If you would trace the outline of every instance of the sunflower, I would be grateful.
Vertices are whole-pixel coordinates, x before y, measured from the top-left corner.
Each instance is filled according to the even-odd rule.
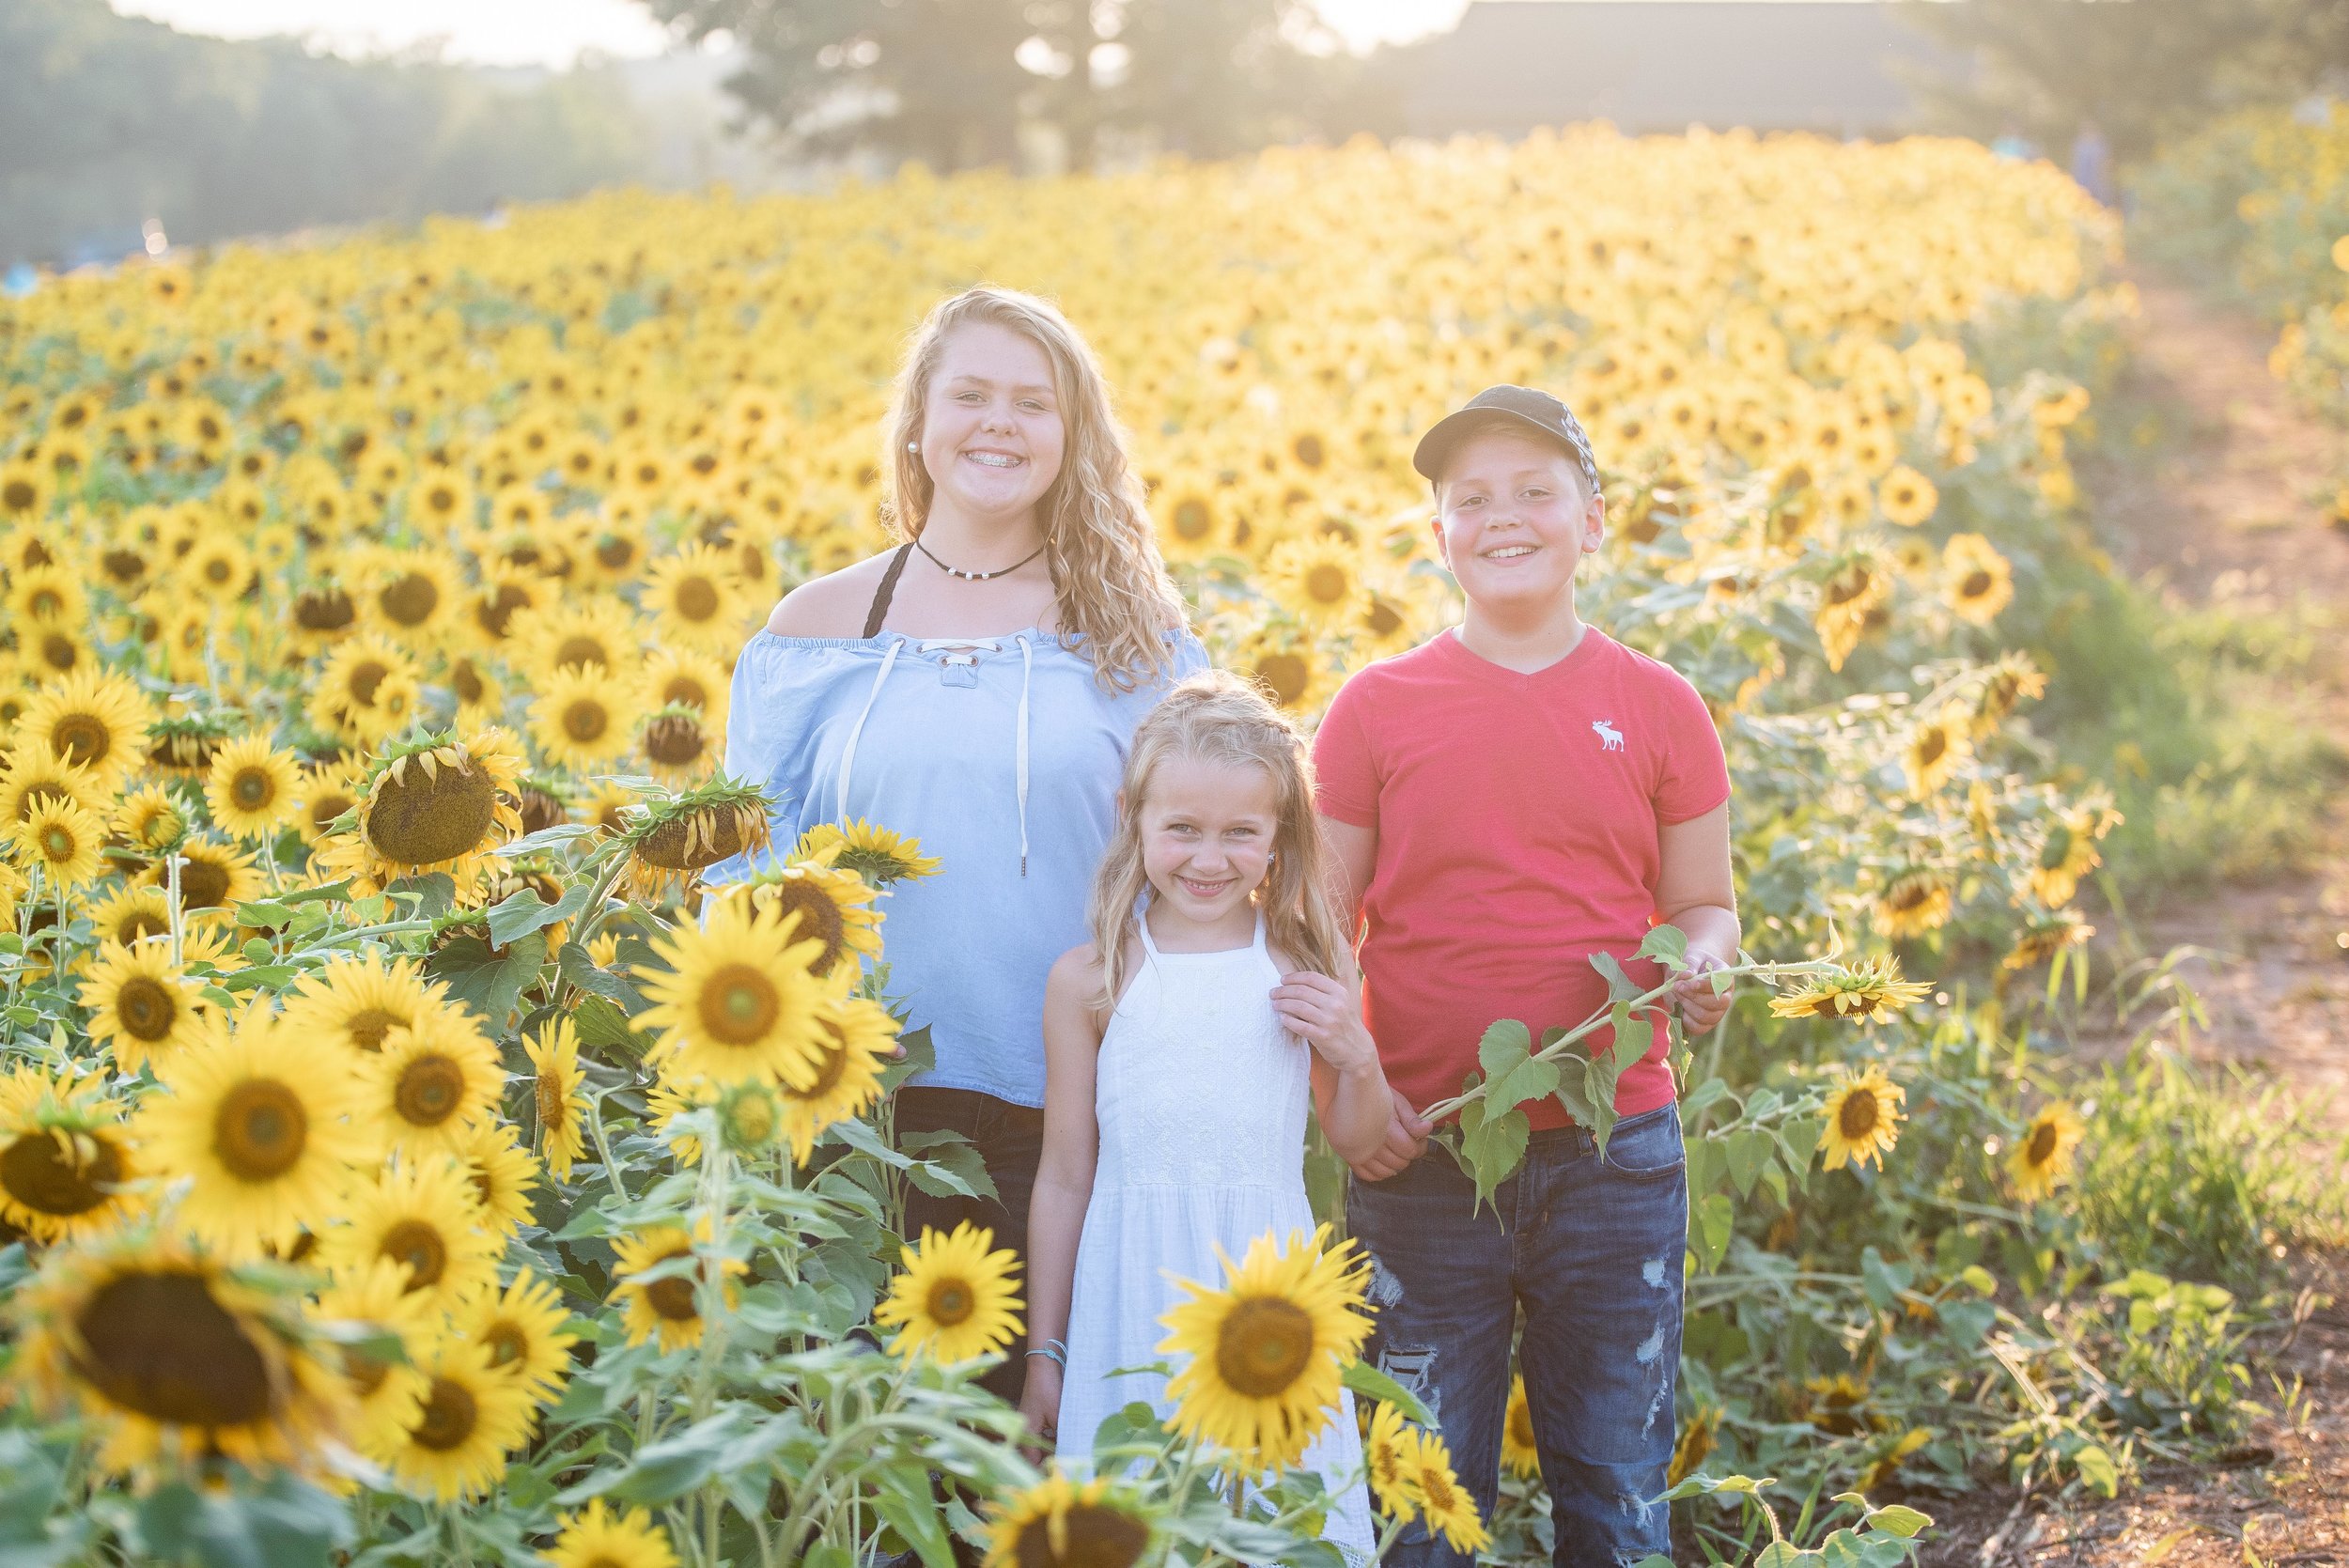
[[[367,955],[333,955],[322,967],[303,976],[286,1001],[285,1028],[304,1040],[336,1042],[363,1057],[381,1051],[393,1030],[415,1029],[429,1013],[450,1007],[439,986],[425,980],[415,959]]]
[[[844,825],[824,822],[809,829],[801,838],[791,856],[794,861],[819,861],[855,873],[879,889],[899,882],[924,879],[936,874],[943,864],[938,858],[922,855],[919,840],[860,818]]]
[[[237,838],[252,841],[271,841],[292,815],[300,785],[300,764],[291,753],[272,747],[266,735],[253,734],[225,745],[215,753],[205,784],[205,798],[214,825]]]
[[[92,666],[39,690],[26,706],[11,733],[14,746],[41,748],[61,761],[88,769],[97,788],[110,796],[139,761],[138,748],[152,716],[149,703],[135,682],[124,675]]]
[[[2003,970],[2015,970],[2034,967],[2065,950],[2085,943],[2096,931],[2077,909],[2068,908],[2033,914],[2000,964]]]
[[[1330,660],[1308,639],[1296,635],[1294,631],[1266,627],[1251,634],[1232,652],[1230,667],[1257,688],[1274,705],[1291,715],[1306,716],[1320,707],[1334,691],[1341,678]]]
[[[1892,1083],[1880,1065],[1871,1064],[1858,1073],[1846,1073],[1829,1094],[1823,1109],[1826,1121],[1817,1147],[1825,1156],[1822,1168],[1834,1171],[1848,1162],[1856,1167],[1874,1161],[1879,1164],[1896,1143],[1906,1091]]]
[[[724,901],[746,901],[752,908],[775,920],[789,936],[820,943],[820,951],[809,964],[818,977],[832,975],[845,955],[858,955],[843,977],[851,977],[866,958],[878,958],[882,950],[880,911],[873,908],[877,892],[854,872],[811,861],[797,861],[761,871],[746,881],[729,885],[721,895]]]
[[[22,1327],[8,1376],[49,1415],[77,1414],[103,1439],[96,1460],[101,1472],[117,1475],[138,1472],[163,1456],[195,1464],[224,1455],[251,1465],[282,1463],[315,1471],[323,1449],[346,1425],[350,1405],[331,1365],[318,1354],[294,1302],[250,1275],[174,1238],[143,1227],[51,1253],[39,1274],[16,1289],[11,1314]]]
[[[234,1252],[251,1255],[266,1244],[288,1245],[304,1225],[315,1227],[331,1211],[350,1169],[371,1155],[366,1139],[349,1123],[357,1103],[353,1086],[344,1074],[317,1072],[303,1042],[256,1003],[248,1008],[231,1033],[205,1041],[159,1063],[160,1092],[143,1102],[138,1126],[142,1149],[156,1169],[193,1178],[176,1219],[196,1236]]]
[[[350,832],[333,834],[319,853],[329,870],[352,876],[361,891],[373,893],[396,878],[445,871],[455,881],[460,896],[471,896],[487,854],[521,831],[517,797],[522,761],[504,731],[491,727],[459,735],[454,730],[424,735],[380,758],[370,770]]]
[[[297,646],[305,653],[320,653],[352,634],[358,627],[358,605],[345,586],[332,582],[310,584],[295,596],[288,611],[288,623]]]
[[[1856,1376],[1844,1371],[1829,1376],[1812,1376],[1805,1380],[1805,1389],[1812,1398],[1807,1402],[1810,1424],[1834,1436],[1850,1436],[1868,1429],[1870,1422],[1866,1410],[1872,1392],[1864,1376]]]
[[[2025,699],[2036,700],[2045,694],[2048,678],[2026,653],[2005,652],[1985,675],[1976,707],[1975,733],[1979,737],[1993,731]]]
[[[1178,488],[1169,487],[1152,499],[1158,536],[1163,555],[1171,562],[1203,562],[1224,549],[1222,514],[1212,490],[1193,484]]]
[[[524,1050],[536,1069],[534,1094],[541,1155],[550,1172],[558,1180],[568,1180],[573,1164],[584,1157],[586,1145],[585,1119],[594,1113],[592,1103],[583,1092],[584,1079],[579,1064],[576,1032],[568,1017],[552,1019],[522,1043]]]
[[[389,1259],[378,1259],[338,1276],[319,1296],[312,1310],[313,1320],[347,1331],[366,1328],[397,1347],[397,1359],[381,1353],[376,1346],[341,1336],[341,1372],[358,1405],[350,1440],[361,1449],[394,1441],[414,1422],[427,1384],[416,1365],[436,1346],[443,1331],[442,1319],[427,1299],[407,1292],[405,1265]]]
[[[632,823],[644,817],[643,802],[635,790],[624,784],[608,780],[592,787],[578,800],[578,814],[583,820],[598,828],[602,834],[616,836],[628,832]],[[634,868],[642,872],[641,862]]]
[[[882,1076],[900,1027],[882,1004],[862,997],[850,997],[827,1004],[820,1018],[819,1066],[815,1081],[802,1088],[780,1085],[784,1132],[790,1141],[795,1163],[804,1164],[810,1157],[816,1139],[830,1126],[860,1115],[879,1099],[882,1091]]]
[[[604,1498],[597,1498],[581,1513],[557,1515],[558,1532],[554,1544],[542,1554],[553,1568],[678,1568],[679,1562],[666,1533],[642,1507],[616,1514],[609,1513]]]
[[[149,764],[176,776],[196,779],[208,771],[214,753],[227,739],[233,726],[226,716],[217,714],[171,715],[155,721],[148,727],[148,757]]]
[[[680,1118],[692,1111],[717,1103],[718,1091],[699,1078],[682,1079],[664,1069],[646,1094],[646,1113],[658,1139],[666,1143],[680,1165],[698,1165],[702,1156],[701,1141],[690,1131],[675,1130]]]
[[[23,569],[11,573],[5,603],[11,621],[22,628],[27,625],[72,633],[88,619],[88,606],[86,592],[78,577],[61,566],[52,565]],[[23,631],[19,633],[20,645],[23,644]]]
[[[1430,1537],[1439,1532],[1455,1551],[1471,1555],[1490,1544],[1490,1537],[1483,1524],[1474,1500],[1457,1480],[1447,1446],[1439,1435],[1411,1427],[1401,1437],[1402,1462]]]
[[[355,761],[347,754],[342,760],[304,768],[295,791],[300,800],[292,819],[305,845],[315,847],[322,842],[341,817],[356,809],[360,797],[354,779]]]
[[[106,813],[109,793],[99,786],[99,781],[87,770],[53,756],[22,752],[8,761],[5,779],[0,779],[0,832],[27,824],[38,808],[45,804],[70,804],[97,815]]]
[[[485,1349],[489,1367],[521,1382],[535,1403],[545,1404],[557,1397],[570,1374],[569,1348],[580,1337],[563,1328],[569,1315],[554,1287],[525,1269],[519,1272],[502,1294],[486,1294],[460,1311],[454,1321],[457,1333]]]
[[[1889,939],[1899,939],[1918,937],[1945,925],[1951,917],[1952,901],[1950,884],[1939,873],[1926,869],[1909,869],[1895,875],[1877,897],[1874,909],[1876,928]]]
[[[486,1348],[459,1337],[437,1345],[418,1366],[424,1384],[414,1419],[403,1431],[377,1435],[377,1441],[364,1452],[387,1467],[402,1490],[447,1502],[482,1496],[505,1475],[507,1452],[521,1447],[529,1438],[534,1414],[531,1393],[520,1381],[490,1366]]]
[[[994,1231],[964,1221],[947,1234],[925,1226],[918,1243],[904,1250],[903,1269],[892,1281],[890,1296],[874,1310],[875,1324],[896,1328],[888,1348],[904,1358],[923,1355],[950,1365],[1001,1350],[1021,1331],[1020,1298],[1012,1278],[1020,1265],[1011,1250],[990,1250]]]
[[[313,726],[349,743],[370,747],[410,726],[421,714],[422,694],[419,671],[412,656],[388,639],[369,632],[337,644],[313,681],[306,712]]]
[[[495,1284],[499,1241],[482,1223],[484,1218],[463,1168],[455,1158],[435,1158],[383,1169],[375,1180],[361,1178],[347,1188],[339,1216],[345,1222],[324,1231],[319,1247],[322,1262],[338,1272],[364,1267],[379,1257],[396,1261],[408,1268],[408,1289],[444,1312]]]
[[[89,1079],[77,1082],[27,1066],[0,1079],[0,1219],[41,1241],[76,1239],[112,1226],[145,1205],[140,1172],[118,1107],[106,1098],[100,1079]]]
[[[511,1123],[486,1117],[469,1125],[456,1138],[456,1157],[472,1187],[472,1200],[481,1206],[481,1221],[503,1237],[509,1237],[536,1219],[531,1212],[531,1188],[537,1186],[537,1165]]]
[[[1360,619],[1367,605],[1360,548],[1340,537],[1325,534],[1310,538],[1290,540],[1276,547],[1265,562],[1262,574],[1267,592],[1310,626],[1329,630],[1346,629]]]
[[[1501,1457],[1503,1467],[1510,1472],[1524,1477],[1538,1477],[1540,1473],[1538,1440],[1532,1417],[1529,1395],[1522,1374],[1514,1378],[1504,1419]]]
[[[531,735],[540,752],[552,763],[586,771],[614,761],[630,750],[636,717],[633,696],[628,685],[612,673],[592,667],[568,666],[543,681],[530,714]]]
[[[375,560],[366,572],[359,602],[369,623],[411,648],[429,648],[441,643],[461,607],[461,587],[446,560],[434,551],[387,552]]]
[[[2122,820],[2119,814],[2091,803],[2064,811],[2049,825],[2029,878],[2030,891],[2040,903],[2053,909],[2069,903],[2077,892],[2080,878],[2102,862],[2095,844]]]
[[[85,970],[79,990],[80,1004],[90,1012],[89,1034],[107,1047],[118,1073],[129,1078],[151,1061],[160,1068],[175,1062],[189,1048],[217,1037],[220,1017],[198,994],[198,984],[173,964],[165,942],[145,942],[133,947],[110,938],[101,941],[97,956]]]
[[[1953,536],[1945,545],[1942,557],[1942,597],[1951,609],[1962,619],[1976,625],[1987,625],[2012,601],[2015,590],[2011,563],[1981,535],[1969,533]]]
[[[635,617],[626,604],[613,597],[598,596],[567,601],[559,601],[516,614],[511,624],[509,644],[514,662],[538,686],[549,682],[562,670],[573,667],[604,675],[638,677],[644,638]]]
[[[258,895],[264,885],[253,854],[203,834],[190,834],[181,841],[176,852],[180,904],[184,914],[192,918],[226,919],[239,904]],[[168,888],[172,877],[168,862],[150,865],[146,875],[148,885]]]
[[[2049,1197],[2056,1186],[2071,1174],[2076,1151],[2086,1131],[2081,1119],[2068,1103],[2056,1100],[2040,1109],[2018,1140],[2007,1162],[2009,1173],[2019,1195],[2029,1202]]]
[[[101,852],[107,830],[99,816],[76,804],[64,801],[45,801],[34,807],[28,817],[15,826],[12,833],[16,862],[24,868],[40,868],[53,887],[76,890],[97,879],[107,869]]]
[[[672,784],[689,784],[710,774],[715,767],[723,738],[706,723],[699,709],[677,704],[651,715],[642,725],[641,748],[654,777]]]
[[[535,574],[501,562],[484,567],[482,581],[466,603],[464,628],[475,646],[485,652],[505,652],[517,616],[553,597],[555,585]]]
[[[1679,1432],[1667,1476],[1668,1486],[1675,1485],[1699,1470],[1716,1450],[1721,1411],[1719,1406],[1701,1405]]]
[[[733,783],[722,777],[663,798],[632,798],[627,802],[614,802],[621,815],[620,832],[630,853],[630,883],[638,897],[659,899],[669,888],[689,886],[701,871],[735,856],[751,854],[768,846],[771,831],[766,797],[756,786]],[[588,802],[592,813],[605,798],[599,795]]]
[[[1369,1482],[1382,1512],[1398,1521],[1408,1521],[1415,1515],[1419,1502],[1414,1478],[1407,1464],[1412,1448],[1407,1440],[1409,1429],[1395,1406],[1382,1403],[1370,1409],[1362,1437],[1363,1454]]]
[[[740,641],[745,612],[739,580],[723,554],[708,546],[695,544],[657,562],[646,575],[639,602],[653,619],[660,642],[721,656],[732,651]]]
[[[1910,1428],[1892,1442],[1862,1469],[1855,1484],[1857,1489],[1863,1494],[1874,1490],[1890,1481],[1907,1458],[1930,1443],[1934,1435],[1930,1429]]]
[[[662,648],[654,651],[643,660],[637,695],[639,706],[650,712],[678,705],[697,710],[704,724],[713,731],[723,731],[729,697],[729,678],[723,667],[713,658],[692,650]]]
[[[189,825],[186,815],[177,799],[162,784],[148,784],[124,797],[112,813],[111,825],[116,834],[137,851],[150,854],[163,852],[177,843]]]
[[[1930,519],[1937,508],[1939,494],[1931,480],[1907,465],[1899,465],[1886,474],[1877,486],[1877,505],[1887,520],[1903,527],[1916,527]]]
[[[1128,1568],[1146,1554],[1153,1531],[1140,1499],[1100,1477],[1075,1483],[1054,1466],[1040,1482],[992,1506],[984,1568]]]
[[[1889,954],[1871,956],[1839,972],[1809,978],[1795,989],[1771,999],[1772,1015],[1782,1017],[1817,1017],[1855,1018],[1869,1024],[1892,1015],[1924,997],[1932,989],[1928,984],[1901,981],[1898,958]]]
[[[1886,561],[1867,550],[1847,553],[1821,585],[1813,624],[1831,671],[1840,671],[1871,624],[1873,616],[1890,596],[1892,577]]]
[[[708,1242],[710,1229],[705,1219],[691,1233],[677,1225],[661,1225],[614,1239],[614,1287],[607,1300],[625,1303],[625,1332],[631,1346],[657,1338],[661,1351],[666,1352],[700,1343],[705,1328],[698,1281],[707,1280],[709,1262],[706,1256],[690,1268],[675,1261],[694,1258],[696,1241]],[[722,1265],[726,1308],[734,1307],[738,1292],[731,1277],[747,1272],[747,1264],[728,1258]],[[672,1265],[656,1279],[638,1278],[664,1265]]]
[[[476,516],[476,500],[474,490],[463,476],[451,468],[435,468],[423,474],[410,489],[406,498],[407,517],[420,531],[432,536],[444,535],[449,529],[473,523]]]
[[[495,1045],[474,1025],[472,1015],[459,1008],[435,1008],[421,1013],[413,1025],[390,1029],[381,1048],[357,1064],[365,1119],[382,1147],[411,1159],[449,1153],[468,1125],[493,1114],[506,1077]]]
[[[163,891],[148,886],[128,886],[116,889],[89,904],[84,912],[100,942],[111,941],[130,949],[150,939],[167,937],[169,929],[167,900]]]
[[[702,925],[681,924],[652,945],[666,968],[636,970],[653,1006],[637,1016],[637,1028],[660,1032],[659,1052],[679,1075],[707,1078],[720,1085],[755,1077],[804,1089],[820,1074],[823,1007],[836,996],[836,987],[816,976],[809,967],[822,950],[817,939],[798,939],[778,922],[736,899],[714,907]]]
[[[1224,1259],[1225,1289],[1183,1281],[1189,1297],[1159,1319],[1172,1331],[1157,1349],[1190,1358],[1167,1387],[1177,1403],[1174,1430],[1218,1444],[1252,1471],[1292,1466],[1327,1421],[1339,1395],[1343,1366],[1356,1358],[1372,1325],[1361,1307],[1366,1270],[1351,1240],[1325,1248],[1327,1225],[1309,1239],[1292,1232],[1284,1252],[1269,1233],[1252,1243],[1240,1265]]]

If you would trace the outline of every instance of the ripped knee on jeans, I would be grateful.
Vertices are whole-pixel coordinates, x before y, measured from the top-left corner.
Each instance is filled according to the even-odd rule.
[[[1395,1344],[1385,1344],[1378,1350],[1377,1369],[1419,1401],[1425,1407],[1432,1421],[1440,1426],[1439,1395],[1434,1377],[1437,1351],[1433,1346]]]

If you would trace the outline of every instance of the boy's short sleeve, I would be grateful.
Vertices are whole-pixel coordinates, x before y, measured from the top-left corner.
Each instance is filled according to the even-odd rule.
[[[1722,744],[1702,696],[1685,677],[1670,672],[1663,693],[1665,749],[1664,764],[1654,797],[1657,819],[1668,826],[1703,815],[1724,803],[1730,798],[1731,784]]]
[[[1332,701],[1314,737],[1313,754],[1315,772],[1316,810],[1322,815],[1355,827],[1376,830],[1378,824],[1378,782],[1377,767],[1361,720],[1361,687],[1359,679],[1347,681]]]

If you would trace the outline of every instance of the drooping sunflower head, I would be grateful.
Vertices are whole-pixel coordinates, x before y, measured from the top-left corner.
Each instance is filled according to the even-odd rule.
[[[0,1219],[41,1241],[80,1238],[112,1227],[145,1205],[146,1196],[127,1126],[97,1078],[77,1081],[27,1066],[0,1079]]]
[[[163,1456],[193,1463],[222,1454],[253,1465],[278,1463],[316,1472],[323,1447],[342,1433],[350,1406],[337,1379],[303,1327],[297,1302],[254,1277],[151,1228],[136,1227],[81,1246],[56,1249],[12,1305],[23,1328],[9,1377],[51,1415],[79,1414],[104,1436],[97,1463],[104,1474],[135,1474]]]
[[[2043,905],[2054,909],[2069,903],[2076,893],[2081,877],[2102,863],[2097,843],[2123,820],[2120,814],[2093,800],[2065,810],[2048,823],[2036,861],[2028,877],[2030,893]]]
[[[1775,1017],[1797,1017],[1812,1016],[1846,1018],[1871,1023],[1893,1016],[1930,993],[1930,984],[1902,981],[1898,958],[1890,954],[1874,955],[1834,973],[1808,976],[1802,984],[1771,999],[1771,1011]]]
[[[621,834],[630,857],[630,883],[641,896],[657,899],[669,888],[689,886],[699,873],[733,856],[757,852],[769,844],[771,832],[766,796],[758,787],[719,777],[687,790],[640,800],[641,811],[630,813]]]
[[[1020,1301],[1013,1277],[1019,1265],[1016,1252],[992,1249],[993,1230],[972,1227],[966,1219],[946,1234],[926,1227],[917,1244],[906,1249],[903,1270],[894,1279],[889,1296],[874,1310],[875,1323],[896,1329],[888,1348],[901,1357],[926,1355],[942,1363],[957,1363],[1001,1349],[1021,1331]]]
[[[856,873],[876,888],[885,888],[900,881],[921,880],[936,874],[943,864],[938,858],[922,855],[919,840],[859,818],[843,825],[823,822],[804,832],[791,857],[795,861],[818,861]]]
[[[2030,1201],[2045,1199],[2072,1172],[2075,1154],[2085,1134],[2085,1125],[2068,1103],[2055,1100],[2040,1110],[2019,1136],[2008,1162],[2009,1174],[2019,1195]]]
[[[2045,695],[2048,679],[2027,653],[2012,651],[2002,654],[1984,677],[1975,711],[1975,730],[1978,737],[1996,729],[2023,700],[2035,700]]]
[[[1904,753],[1903,762],[1912,795],[1922,800],[1939,791],[1971,753],[1972,716],[1953,703],[1919,722]]]
[[[1898,1124],[1904,1117],[1905,1090],[1893,1083],[1880,1065],[1871,1064],[1858,1073],[1846,1073],[1828,1094],[1822,1111],[1826,1121],[1817,1146],[1824,1155],[1823,1168],[1830,1170],[1881,1161],[1898,1141]]]
[[[800,939],[741,900],[729,900],[715,907],[703,925],[681,924],[652,947],[666,968],[636,970],[654,1004],[638,1017],[638,1027],[659,1032],[658,1053],[674,1072],[724,1085],[754,1078],[798,1087],[813,1083],[820,1069],[818,1045],[825,1007],[840,990],[808,967],[820,950],[816,940]]]
[[[716,1263],[729,1307],[737,1296],[733,1277],[748,1270],[739,1259],[716,1260],[696,1247],[707,1248],[710,1233],[706,1220],[692,1232],[675,1225],[659,1226],[615,1239],[614,1286],[608,1299],[625,1305],[625,1327],[630,1345],[656,1339],[663,1353],[699,1343],[706,1329],[700,1289]]]
[[[880,911],[875,908],[876,891],[855,873],[810,861],[797,861],[757,872],[748,880],[728,885],[722,896],[728,901],[745,901],[798,938],[821,944],[810,966],[817,976],[831,976],[849,955],[859,955],[847,969],[853,973],[865,958],[877,958],[882,950]]]
[[[1293,1464],[1330,1418],[1345,1365],[1357,1358],[1372,1324],[1361,1304],[1367,1271],[1350,1241],[1329,1247],[1327,1226],[1309,1238],[1293,1232],[1284,1250],[1271,1234],[1255,1239],[1239,1265],[1225,1260],[1226,1283],[1221,1290],[1185,1281],[1187,1298],[1159,1320],[1172,1331],[1159,1350],[1190,1358],[1167,1387],[1178,1405],[1172,1426],[1226,1450],[1231,1466],[1249,1474]]]
[[[1701,1468],[1715,1450],[1721,1411],[1717,1405],[1701,1405],[1679,1431],[1667,1477],[1668,1485],[1675,1485]]]
[[[320,852],[329,868],[352,875],[363,891],[373,892],[398,877],[445,871],[456,881],[460,896],[471,896],[487,854],[521,831],[517,797],[522,761],[503,731],[488,728],[459,736],[453,732],[427,735],[386,752],[369,769],[350,832],[332,835]]]
[[[1152,1541],[1152,1529],[1140,1498],[1104,1477],[1075,1483],[1054,1467],[1041,1482],[997,1503],[991,1513],[984,1568],[1128,1568],[1143,1558]]]

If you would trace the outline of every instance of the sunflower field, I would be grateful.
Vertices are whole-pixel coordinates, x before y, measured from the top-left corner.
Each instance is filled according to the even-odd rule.
[[[1721,1030],[1678,1045],[1692,1203],[1677,1483],[1689,1540],[1711,1560],[1903,1561],[1930,1498],[2001,1476],[2111,1492],[2137,1461],[2236,1430],[2241,1302],[2181,1270],[2126,1201],[2087,1202],[2074,1171],[2139,1090],[2068,1091],[2046,1049],[2087,981],[2080,893],[2121,814],[2030,717],[2062,677],[2070,599],[2051,586],[2105,569],[2082,526],[2069,456],[2117,359],[2114,228],[2063,177],[1960,143],[1621,137],[1601,127],[1498,143],[1297,149],[1102,179],[929,178],[761,200],[619,193],[503,216],[61,277],[0,305],[0,577],[3,581],[0,1004],[0,1552],[28,1562],[854,1564],[903,1550],[945,1568],[959,1538],[998,1564],[1330,1560],[1286,1415],[1361,1390],[1378,1502],[1511,1563],[1547,1556],[1547,1504],[1518,1442],[1499,1514],[1478,1520],[1417,1405],[1354,1358],[1366,1327],[1359,1257],[1332,1236],[1271,1238],[1168,1319],[1192,1374],[1166,1427],[1136,1408],[1103,1428],[1104,1482],[1041,1470],[974,1374],[1019,1337],[1017,1265],[983,1233],[899,1237],[904,1193],[985,1188],[968,1146],[896,1135],[888,1092],[926,1059],[886,964],[892,887],[953,872],[884,823],[820,829],[746,883],[706,887],[708,867],[768,844],[768,803],[720,769],[731,660],[782,591],[881,548],[879,430],[903,338],[937,297],[983,279],[1053,295],[1103,354],[1148,482],[1162,544],[1214,653],[1309,721],[1352,668],[1425,638],[1455,613],[1408,455],[1426,423],[1495,380],[1556,388],[1590,427],[1610,496],[1610,542],[1583,586],[1588,618],[1695,680],[1729,746],[1750,983]],[[1495,1181],[1523,1150],[1522,1101],[1552,1093],[1603,1124],[1612,1063],[1480,1017],[1485,1071],[1462,1089],[1459,1157]],[[1292,1385],[1252,1400],[1203,1371],[1266,1298],[1315,1326]],[[1317,1205],[1337,1219],[1342,1169],[1312,1163]]]

